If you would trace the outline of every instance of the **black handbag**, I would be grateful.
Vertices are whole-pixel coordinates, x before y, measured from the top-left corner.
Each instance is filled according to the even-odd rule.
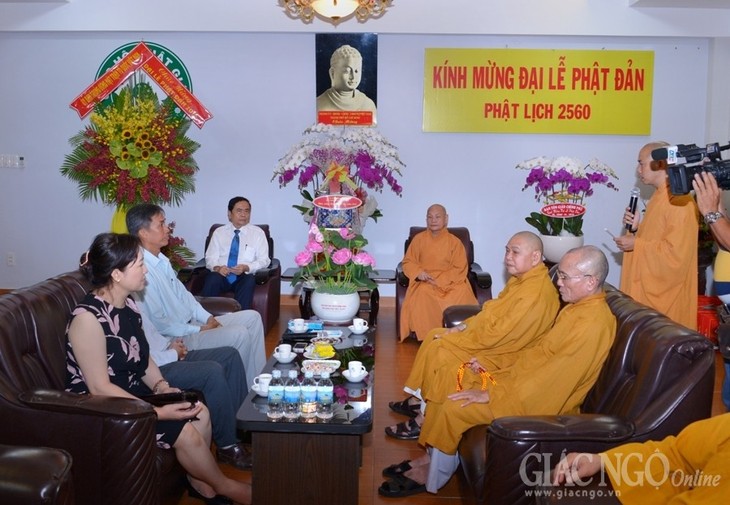
[[[145,395],[139,398],[155,406],[161,406],[178,403],[190,403],[191,407],[200,400],[198,393],[195,391],[181,391],[179,392]]]

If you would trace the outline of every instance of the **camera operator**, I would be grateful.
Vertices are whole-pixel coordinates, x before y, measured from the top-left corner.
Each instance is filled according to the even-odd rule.
[[[697,208],[691,195],[674,195],[670,192],[666,166],[652,162],[652,150],[668,146],[665,142],[651,142],[641,148],[638,156],[637,175],[643,184],[656,188],[647,204],[643,219],[639,219],[639,212],[633,213],[628,208],[621,223],[632,226],[630,231],[614,239],[618,248],[624,252],[621,273],[620,290],[642,303],[666,315],[671,319],[692,329],[697,329],[698,280],[697,271],[697,253],[698,223]]]
[[[695,191],[698,208],[720,248],[714,264],[714,277],[716,294],[725,302],[727,297],[730,293],[730,240],[730,223],[724,210],[721,197],[722,193],[713,174],[706,172],[701,172],[694,175],[692,185]],[[722,400],[728,410],[730,410],[730,361],[725,360],[725,377],[722,389]]]

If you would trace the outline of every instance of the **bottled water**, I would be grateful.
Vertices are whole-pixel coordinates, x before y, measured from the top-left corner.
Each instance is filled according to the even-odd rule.
[[[313,371],[306,371],[300,387],[300,400],[299,411],[302,418],[307,419],[311,419],[315,417],[317,412],[317,385],[314,380]]]
[[[284,413],[283,399],[284,395],[284,384],[281,377],[281,370],[276,369],[272,371],[272,378],[269,384],[268,395],[268,408],[267,415],[269,419],[279,419],[283,417]]]
[[[333,416],[333,384],[330,378],[329,372],[322,372],[321,377],[317,385],[317,410],[316,414],[319,419],[331,419]]]
[[[286,419],[293,420],[297,419],[299,415],[300,387],[297,378],[297,370],[289,370],[287,379],[284,385],[284,416]]]

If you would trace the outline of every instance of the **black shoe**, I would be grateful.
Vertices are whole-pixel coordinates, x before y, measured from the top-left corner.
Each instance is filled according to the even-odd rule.
[[[421,430],[421,426],[417,423],[415,419],[410,419],[406,422],[398,423],[394,429],[391,427],[386,427],[385,432],[388,436],[402,440],[416,440],[419,438]]]
[[[188,480],[187,482],[188,494],[190,498],[192,498],[204,501],[208,505],[233,505],[233,501],[229,498],[225,496],[221,495],[216,495],[210,498],[205,497],[198,492],[192,485]]]
[[[223,449],[218,447],[217,452],[217,461],[221,463],[228,464],[240,470],[249,470],[252,466],[252,453],[244,447],[240,442],[228,448]]]

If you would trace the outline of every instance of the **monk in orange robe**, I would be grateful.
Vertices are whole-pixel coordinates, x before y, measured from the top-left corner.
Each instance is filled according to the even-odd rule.
[[[466,252],[461,241],[447,230],[448,216],[445,208],[439,204],[429,206],[427,213],[427,230],[414,236],[402,261],[403,271],[410,281],[401,310],[399,334],[401,342],[413,331],[420,342],[430,329],[441,325],[442,311],[451,305],[476,304],[477,300],[467,277],[469,267]]]
[[[624,223],[631,225],[635,233],[629,232],[614,239],[618,247],[624,252],[620,284],[620,289],[637,301],[655,309],[671,319],[692,329],[697,329],[698,276],[697,269],[698,215],[697,205],[691,195],[674,195],[669,191],[667,170],[652,165],[651,151],[668,144],[657,142],[645,145],[639,152],[637,172],[641,181],[656,188],[646,207],[644,218],[639,220],[639,213],[632,214],[628,209],[624,216]]]
[[[397,497],[424,491],[434,492],[447,483],[459,465],[457,448],[462,434],[472,426],[490,423],[494,418],[510,415],[576,413],[598,376],[615,337],[616,321],[606,302],[603,285],[608,272],[608,262],[602,251],[592,245],[570,250],[561,260],[558,269],[558,285],[562,299],[568,304],[559,314],[552,328],[539,337],[536,344],[522,351],[512,365],[502,369],[490,370],[474,360],[471,368],[489,376],[486,387],[482,389],[482,377],[467,372],[463,378],[463,391],[456,392],[456,373],[453,390],[431,391],[427,398],[426,414],[419,441],[429,451],[425,456],[407,463],[407,470],[396,474],[379,488],[380,495]],[[399,465],[386,468],[393,475]]]
[[[400,402],[392,402],[390,406],[395,411],[416,418],[403,425],[397,425],[386,428],[386,434],[402,439],[417,439],[418,427],[422,424],[422,416],[417,414],[420,409],[420,400],[432,389],[454,388],[456,370],[460,365],[474,357],[490,369],[504,368],[513,362],[518,352],[534,343],[537,337],[552,326],[559,308],[559,297],[542,259],[542,244],[539,237],[533,233],[525,231],[512,236],[505,247],[504,263],[507,273],[511,276],[502,292],[496,298],[486,302],[479,313],[469,318],[455,328],[436,328],[431,330],[421,345],[403,389],[414,396]]]
[[[590,477],[602,470],[608,476],[620,502],[627,505],[662,504],[695,504],[726,503],[730,493],[730,413],[691,423],[676,436],[670,436],[661,441],[625,444],[600,454],[570,453],[557,465],[553,473],[553,485],[566,483],[588,483]],[[570,489],[581,489],[577,486]]]

